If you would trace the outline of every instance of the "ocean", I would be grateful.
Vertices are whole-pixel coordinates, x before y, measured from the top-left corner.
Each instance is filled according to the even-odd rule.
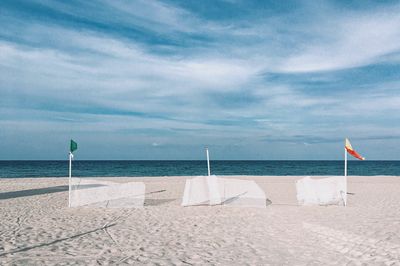
[[[73,162],[73,176],[82,177],[107,176],[188,176],[207,175],[207,162],[202,160],[148,161],[111,160],[106,161],[77,160]],[[220,160],[215,161],[211,161],[211,173],[217,175],[275,175],[279,176],[292,175],[343,175],[344,161],[301,160],[287,161],[272,160],[270,161],[229,160],[231,161]],[[0,161],[0,178],[43,177],[64,177],[68,176],[68,161]],[[348,175],[364,175],[368,176],[379,175],[387,175],[400,176],[400,161],[362,161],[350,160],[348,163]]]

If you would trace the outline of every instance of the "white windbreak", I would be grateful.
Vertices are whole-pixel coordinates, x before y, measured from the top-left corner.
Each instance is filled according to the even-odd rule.
[[[311,179],[310,177],[306,177],[297,181],[296,185],[297,193],[297,199],[300,205],[306,205],[344,205],[344,207],[347,203],[347,178],[344,176],[336,176],[332,177],[318,179]]]
[[[226,205],[238,206],[261,207],[266,207],[266,197],[264,192],[254,181],[225,178],[221,178],[214,176],[200,176],[191,179],[187,179],[186,181],[184,193],[182,201],[182,206],[207,205],[219,205],[217,204]]]
[[[89,179],[85,178],[71,178],[70,182],[71,182],[69,197],[70,197],[70,207],[87,206],[114,208],[132,208],[143,207],[145,196],[145,186],[143,182],[125,182],[120,183],[93,178]]]

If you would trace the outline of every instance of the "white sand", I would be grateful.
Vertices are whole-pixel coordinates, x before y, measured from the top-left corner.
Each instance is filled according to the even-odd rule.
[[[166,190],[165,192],[149,194],[145,201],[146,207],[142,209],[123,209],[67,208],[67,179],[60,178],[24,179],[0,179],[0,265],[108,265],[112,264],[189,265],[358,265],[364,263],[371,265],[400,265],[400,177],[349,177],[348,192],[355,194],[348,195],[348,207],[331,206],[300,207],[296,203],[295,181],[301,177],[241,177],[255,180],[265,191],[272,204],[263,209],[219,206],[209,207],[180,207],[185,177],[141,178],[136,180],[145,181],[147,192]],[[106,224],[111,227],[102,228]]]

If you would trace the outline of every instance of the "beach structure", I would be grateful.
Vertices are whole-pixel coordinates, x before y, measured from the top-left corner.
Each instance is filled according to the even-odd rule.
[[[186,180],[184,192],[181,206],[212,205],[224,205],[237,206],[260,207],[266,207],[266,196],[263,190],[252,180],[245,180],[226,178],[221,178],[211,174],[210,169],[209,152],[207,147],[206,150],[208,171],[208,176],[200,176],[192,178]]]
[[[223,205],[249,207],[266,207],[266,196],[263,190],[252,180],[245,180],[226,178],[221,178],[214,175],[209,176],[200,176],[186,180],[184,192],[181,206],[212,205]]]
[[[72,166],[73,152],[78,149],[77,143],[71,139],[70,143],[69,162],[69,195],[68,206],[71,207],[87,206],[111,208],[137,208],[143,207],[145,196],[145,184],[142,182],[129,182],[124,180],[117,182],[107,180],[103,178],[84,178],[72,177]]]
[[[70,178],[70,207],[89,206],[93,207],[116,208],[139,208],[143,207],[145,198],[145,186],[144,182],[127,182],[123,179],[119,179],[118,182],[111,181],[104,178]]]
[[[296,182],[297,198],[299,205],[339,205],[346,206],[347,202],[347,180],[346,176],[336,176],[319,179],[313,179],[308,176],[301,179]]]
[[[329,177],[321,179],[311,179],[310,177],[306,177],[297,181],[296,183],[297,197],[298,203],[301,205],[325,205],[334,204],[346,206],[347,204],[347,153],[351,154],[351,155],[360,160],[364,160],[366,159],[356,152],[352,147],[349,140],[346,137],[344,151],[345,149],[345,157],[344,176],[339,176]]]

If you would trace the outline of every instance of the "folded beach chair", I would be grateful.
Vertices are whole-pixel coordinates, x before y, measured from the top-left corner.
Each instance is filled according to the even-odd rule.
[[[225,178],[220,178],[214,175],[210,176],[201,176],[186,180],[186,182],[182,202],[182,206],[211,205],[247,206],[250,207],[266,207],[266,196],[263,190],[253,181],[249,180],[245,180]]]
[[[344,176],[336,176],[332,177],[318,179],[312,179],[308,177],[301,179],[296,182],[297,196],[298,203],[301,205],[341,205],[346,206],[347,202],[347,178]]]

